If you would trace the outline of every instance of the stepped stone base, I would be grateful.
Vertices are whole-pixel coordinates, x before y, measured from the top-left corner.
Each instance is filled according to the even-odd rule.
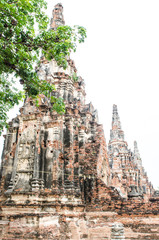
[[[15,239],[19,240],[26,239],[50,239],[63,240],[67,239],[74,240],[85,240],[83,239],[96,240],[98,239],[103,240],[107,239],[110,240],[123,239],[136,240],[138,239],[143,240],[150,239],[159,240],[159,216],[141,216],[143,215],[135,216],[129,216],[128,214],[120,215],[114,212],[103,211],[93,212],[86,212],[83,205],[49,205],[41,207],[40,205],[25,206],[19,204],[19,206],[12,205],[3,207],[3,216],[1,216],[0,225],[0,239],[5,240],[10,240]]]

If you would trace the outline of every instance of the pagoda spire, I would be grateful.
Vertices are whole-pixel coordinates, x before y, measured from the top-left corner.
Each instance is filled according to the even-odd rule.
[[[136,141],[134,141],[134,161],[137,165],[141,167],[142,166],[142,162],[139,151],[138,146]]]
[[[110,131],[110,141],[119,140],[125,141],[124,140],[124,133],[121,128],[120,118],[118,112],[117,105],[114,104],[113,107],[112,122],[112,129]]]
[[[65,23],[63,15],[63,7],[61,3],[57,3],[59,4],[56,4],[52,12],[52,16],[53,16],[51,20],[50,27],[51,29],[55,29],[59,26],[61,25],[65,25]]]

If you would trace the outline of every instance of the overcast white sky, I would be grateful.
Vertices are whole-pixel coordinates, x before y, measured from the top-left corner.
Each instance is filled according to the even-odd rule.
[[[159,0],[102,0],[60,0],[64,8],[64,16],[66,24],[71,25],[80,25],[86,27],[88,37],[84,44],[79,45],[77,52],[73,56],[78,70],[78,74],[84,78],[86,84],[87,102],[91,101],[98,111],[100,123],[104,126],[106,141],[108,145],[112,116],[112,105],[117,104],[121,122],[125,135],[125,139],[128,143],[129,147],[133,149],[133,140],[137,141],[144,167],[148,174],[150,180],[155,188],[159,187],[159,126],[159,109],[158,105],[159,101],[159,15]],[[59,1],[52,0],[48,0],[48,14],[51,18],[51,13],[53,8]],[[2,138],[0,144],[2,148]]]

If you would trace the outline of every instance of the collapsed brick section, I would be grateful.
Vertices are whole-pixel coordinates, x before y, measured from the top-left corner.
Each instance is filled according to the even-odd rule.
[[[51,110],[51,104],[49,99],[41,94],[38,109],[30,98],[26,98],[24,105],[20,110],[21,114],[11,121],[5,140],[1,168],[0,203],[0,233],[1,239],[55,239],[59,240],[66,239],[110,239],[159,239],[159,196],[157,191],[153,196],[153,189],[142,171],[142,168],[137,146],[133,155],[128,149],[123,137],[123,133],[120,127],[116,106],[113,115],[113,125],[108,155],[102,125],[98,123],[98,115],[92,104],[85,104],[85,93],[84,82],[81,77],[74,77],[77,70],[72,60],[68,59],[68,68],[64,70],[58,66],[54,60],[49,62],[42,58],[38,73],[40,78],[45,79],[56,86],[56,91],[52,92],[52,96],[63,97],[66,107],[66,113],[62,116]],[[64,24],[61,4],[57,4],[53,12],[53,19],[51,23],[51,28],[55,28],[60,24]],[[129,189],[134,185],[137,191],[141,186],[146,186],[146,193],[135,193]],[[123,168],[123,158],[126,163]]]

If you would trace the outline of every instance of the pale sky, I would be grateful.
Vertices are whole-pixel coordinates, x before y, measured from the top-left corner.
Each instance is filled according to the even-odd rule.
[[[159,106],[158,108],[159,99],[158,87],[159,77],[159,0],[97,0],[99,1],[92,0],[64,0],[58,1],[52,0],[48,0],[48,14],[51,18],[51,12],[56,3],[62,3],[64,8],[64,17],[66,25],[80,25],[86,27],[88,37],[84,44],[79,45],[77,51],[72,57],[75,61],[78,72],[85,80],[87,97],[87,102],[92,102],[94,106],[98,111],[99,117],[99,121],[104,127],[105,134],[107,145],[109,140],[112,116],[112,108],[113,104],[117,104],[122,127],[125,133],[125,139],[128,143],[129,147],[133,150],[133,141],[137,141],[144,168],[148,174],[150,180],[155,188],[159,187],[159,143],[158,139],[159,133]],[[2,149],[2,137],[0,144]]]

